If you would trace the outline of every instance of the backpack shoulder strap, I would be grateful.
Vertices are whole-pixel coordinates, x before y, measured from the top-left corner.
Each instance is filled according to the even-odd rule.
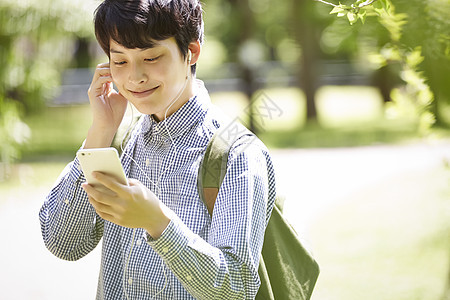
[[[220,187],[226,174],[228,158],[230,149],[236,141],[246,136],[251,137],[255,135],[241,124],[233,121],[232,123],[223,125],[214,133],[208,145],[199,167],[197,184],[200,197],[207,207],[210,216],[212,216],[215,203],[218,193]]]
[[[272,211],[272,215],[267,226],[258,271],[261,284],[255,299],[260,300],[289,299],[309,300],[319,274],[319,266],[307,249],[303,247],[294,230],[283,216],[279,208],[275,205]],[[229,151],[234,143],[241,138],[253,134],[242,125],[235,123],[237,127],[231,130],[229,126],[219,128],[210,140],[203,158],[200,164],[198,176],[198,189],[200,197],[204,202],[212,218],[215,203],[218,192],[226,173]]]

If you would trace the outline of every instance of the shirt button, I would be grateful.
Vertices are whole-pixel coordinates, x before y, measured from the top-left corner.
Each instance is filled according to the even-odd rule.
[[[186,278],[187,281],[191,281],[192,279],[193,278],[189,275],[187,275]]]
[[[68,205],[69,204],[69,200],[67,198],[66,200],[65,198],[64,203]]]
[[[132,279],[130,276],[128,280],[129,285],[132,285],[133,280]]]
[[[142,240],[140,239],[138,239],[136,243],[139,247],[142,243]]]
[[[150,162],[151,161],[147,158],[145,162],[146,166],[149,166]]]
[[[167,254],[169,250],[167,247],[165,247],[162,249],[162,253],[164,254]]]

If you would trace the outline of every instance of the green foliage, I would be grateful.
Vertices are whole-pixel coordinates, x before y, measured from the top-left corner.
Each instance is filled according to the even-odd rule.
[[[423,62],[422,49],[418,47],[411,49],[396,45],[388,44],[377,54],[372,54],[370,59],[377,64],[382,66],[390,63],[397,62],[400,66],[400,78],[404,81],[404,85],[393,89],[391,93],[392,102],[386,104],[386,114],[389,119],[401,117],[406,118],[417,119],[418,128],[418,132],[423,135],[429,133],[430,128],[435,122],[435,117],[430,108],[434,100],[434,96],[429,86],[426,82],[424,75],[419,69],[419,65]]]
[[[364,24],[366,15],[366,10],[354,5],[349,6],[341,4],[334,6],[334,7],[330,13],[331,14],[337,14],[338,17],[342,17],[347,16],[348,19],[351,25],[352,25],[357,22],[359,18]]]
[[[19,157],[20,149],[26,141],[25,136],[29,135],[29,131],[21,120],[19,112],[23,111],[27,114],[38,111],[42,108],[44,103],[51,98],[54,91],[60,80],[60,73],[67,64],[71,58],[74,41],[76,37],[83,37],[91,35],[92,28],[91,13],[87,14],[88,10],[92,10],[88,2],[36,0],[21,1],[3,0],[0,4],[0,61],[3,65],[0,69],[0,134],[2,142],[0,146],[0,162],[3,170],[7,169],[7,165],[16,158]],[[4,177],[5,171],[0,171]]]
[[[28,126],[20,120],[20,116],[18,106],[13,102],[0,96],[0,142],[0,181],[2,181],[8,176],[10,171],[9,166],[12,161],[20,156],[19,147],[23,145],[28,139],[30,135],[30,130]]]
[[[394,14],[394,7],[389,0],[359,0],[349,5],[339,3],[338,5],[323,1],[317,0],[318,1],[333,6],[333,8],[330,12],[330,14],[337,14],[337,17],[342,17],[346,16],[350,24],[353,25],[359,20],[364,24],[367,16],[378,16],[380,22],[384,23],[386,28],[393,31],[391,32],[399,39],[401,32],[401,26],[404,24],[405,14]]]
[[[206,40],[204,48],[208,48],[211,40],[215,43],[220,42],[225,51],[223,56],[221,52],[219,58],[229,62],[238,62],[243,59],[244,63],[248,61],[256,60],[257,56],[249,55],[248,46],[253,47],[264,60],[279,60],[291,64],[297,60],[300,51],[298,43],[292,36],[293,25],[290,21],[290,15],[292,14],[291,1],[247,0],[219,1],[203,0]],[[244,43],[244,35],[251,41]],[[199,64],[199,69],[203,68],[205,64]]]
[[[436,119],[435,113],[432,109],[435,99],[433,91],[429,84],[430,80],[423,71],[421,64],[424,60],[422,45],[417,45],[413,48],[411,44],[406,44],[403,40],[404,29],[408,23],[410,16],[406,13],[396,13],[396,7],[388,0],[373,0],[363,2],[359,0],[350,5],[341,4],[337,5],[319,0],[318,1],[334,6],[330,14],[336,14],[339,18],[346,15],[351,25],[355,24],[359,18],[364,23],[366,16],[375,16],[378,22],[389,33],[389,38],[382,43],[378,49],[377,53],[373,53],[369,56],[371,61],[377,69],[389,65],[396,64],[400,66],[400,78],[405,82],[403,86],[393,89],[391,95],[392,103],[388,103],[386,111],[388,117],[405,117],[416,118],[419,133],[424,134],[428,133],[431,126],[435,123]],[[444,43],[446,39],[445,36],[441,38]],[[429,46],[425,43],[424,47]]]
[[[86,7],[79,3],[76,4],[68,1],[8,1],[1,1],[0,8],[0,39],[1,43],[0,56],[4,66],[0,71],[0,80],[5,83],[1,93],[22,104],[26,112],[31,112],[39,109],[45,101],[51,98],[55,87],[59,84],[60,72],[67,64],[71,58],[74,40],[76,36],[85,36],[90,34],[92,22],[87,19],[92,17],[85,13]]]

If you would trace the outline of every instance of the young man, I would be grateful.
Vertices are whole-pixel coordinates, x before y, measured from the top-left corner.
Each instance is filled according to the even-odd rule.
[[[198,0],[105,0],[97,9],[95,15],[95,34],[111,62],[98,65],[88,93],[94,120],[82,148],[109,147],[118,129],[129,101],[143,114],[135,128],[121,158],[123,167],[129,179],[129,186],[122,185],[113,178],[101,173],[94,174],[103,185],[102,189],[86,184],[78,159],[73,160],[65,169],[40,210],[40,221],[45,245],[55,256],[68,260],[77,260],[94,249],[102,237],[102,258],[96,299],[254,299],[259,286],[258,267],[264,232],[275,200],[275,187],[272,163],[266,147],[257,139],[249,143],[237,141],[230,150],[226,176],[217,196],[212,218],[199,196],[197,185],[198,167],[213,133],[223,124],[211,104],[208,93],[202,83],[195,79],[195,65],[200,55],[203,36],[202,8]],[[118,92],[112,88],[112,81],[117,86]]]

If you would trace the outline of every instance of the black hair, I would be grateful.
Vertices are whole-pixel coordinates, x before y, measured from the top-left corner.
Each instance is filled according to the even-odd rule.
[[[156,41],[174,37],[181,53],[185,60],[188,52],[188,45],[193,41],[197,40],[202,44],[204,34],[201,4],[199,0],[104,0],[97,8],[94,14],[95,35],[100,45],[106,54],[110,57],[110,38],[126,48],[150,48],[154,46]],[[195,74],[196,68],[195,63],[191,68],[192,74]]]

